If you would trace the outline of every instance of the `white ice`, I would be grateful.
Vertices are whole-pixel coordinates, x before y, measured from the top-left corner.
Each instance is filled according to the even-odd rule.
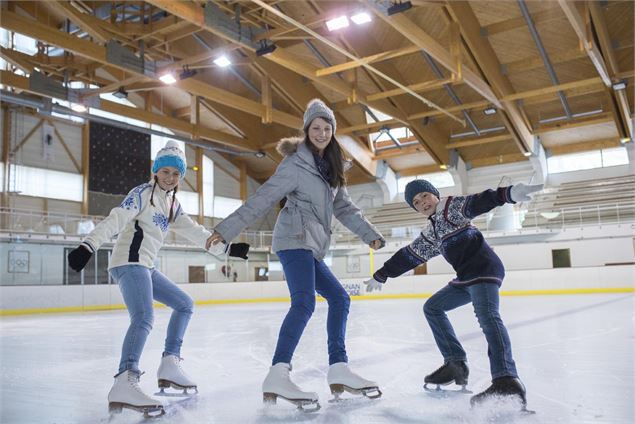
[[[378,381],[385,396],[375,401],[360,398],[337,404],[327,402],[331,397],[326,381],[326,304],[320,301],[294,356],[292,378],[306,390],[317,391],[323,408],[316,413],[301,413],[285,401],[269,408],[262,405],[261,383],[269,367],[279,327],[288,307],[287,303],[197,306],[182,351],[186,371],[198,381],[200,392],[196,401],[168,409],[168,414],[155,422],[202,423],[277,423],[294,422],[339,423],[634,423],[634,342],[633,325],[634,295],[628,294],[502,297],[501,313],[511,335],[516,364],[528,391],[528,408],[538,411],[536,415],[518,416],[512,404],[498,404],[472,410],[466,394],[439,399],[421,390],[424,376],[443,363],[421,311],[424,299],[353,301],[349,317],[347,344],[351,368],[363,376]],[[0,343],[2,383],[0,389],[0,423],[108,423],[107,396],[119,360],[120,346],[129,321],[126,310],[106,312],[54,314],[2,318]],[[476,392],[486,389],[490,381],[486,344],[470,305],[449,313],[468,355],[471,372],[468,388]],[[149,393],[156,392],[156,375],[170,310],[156,309],[155,324],[141,359],[142,387]],[[142,422],[141,414],[125,410],[112,423]]]

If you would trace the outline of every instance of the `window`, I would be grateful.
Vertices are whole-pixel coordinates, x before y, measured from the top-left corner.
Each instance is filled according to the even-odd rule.
[[[228,216],[241,206],[242,206],[242,200],[238,199],[223,197],[219,196],[215,196],[214,199],[213,212],[213,216],[219,218],[225,218]]]
[[[625,147],[614,147],[605,149],[576,153],[552,156],[547,159],[547,166],[550,174],[614,166],[628,164],[628,155]]]
[[[570,249],[566,248],[567,249],[552,249],[552,258],[553,268],[564,268],[571,267]]]
[[[428,174],[423,174],[414,176],[404,177],[400,177],[398,180],[398,192],[403,193],[405,190],[405,186],[411,181],[418,179],[424,179],[430,182],[434,186],[438,189],[442,188],[453,187],[455,184],[452,176],[449,172],[445,171],[444,172],[440,172]]]
[[[37,44],[36,40],[32,38],[18,33],[14,33],[14,49],[20,52],[30,55],[35,55],[37,52]]]
[[[16,165],[11,168],[9,184],[9,190],[24,195],[38,197],[42,197],[81,202],[83,193],[83,178],[81,174],[70,173],[39,168]]]
[[[203,162],[202,166],[203,178],[203,187],[204,215],[210,217],[214,216],[214,162],[207,156],[203,154]]]
[[[406,127],[399,127],[390,129],[390,133],[394,138],[398,140],[404,138],[410,137],[410,130]],[[374,133],[369,134],[369,138],[375,142],[383,141],[387,141],[392,140],[387,133],[379,131]],[[385,114],[372,108],[369,109],[375,117],[380,121],[385,121],[394,119],[393,117]],[[365,114],[367,123],[372,123],[377,122],[367,111]]]
[[[194,192],[186,191],[177,191],[177,198],[183,210],[189,215],[198,215],[199,211],[198,212],[199,202],[198,193]]]

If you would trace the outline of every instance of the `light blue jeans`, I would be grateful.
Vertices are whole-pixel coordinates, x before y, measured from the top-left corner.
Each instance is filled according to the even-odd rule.
[[[154,319],[153,306],[153,298],[173,309],[167,331],[164,354],[172,354],[180,357],[180,350],[185,332],[193,312],[193,302],[191,297],[155,268],[150,269],[139,265],[125,265],[110,269],[110,273],[114,280],[118,283],[130,316],[130,324],[123,342],[119,373],[128,370],[139,373],[139,360],[148,335],[152,328]]]
[[[493,379],[505,376],[518,377],[514,359],[513,359],[510,339],[499,313],[499,286],[494,283],[478,283],[467,286],[455,286],[449,284],[441,289],[428,299],[424,306],[424,313],[432,331],[437,345],[443,356],[445,361],[456,360],[467,360],[466,353],[460,343],[447,316],[446,312],[471,302],[473,305],[475,314],[487,341],[491,375]]]

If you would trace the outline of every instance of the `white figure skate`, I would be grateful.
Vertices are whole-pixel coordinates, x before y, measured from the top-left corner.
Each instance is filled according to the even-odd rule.
[[[197,385],[183,370],[181,366],[182,359],[175,355],[167,355],[162,358],[161,363],[157,373],[158,383],[160,390],[156,395],[161,396],[190,396],[198,394]],[[183,391],[180,393],[166,392],[165,389],[170,387]],[[195,392],[187,392],[191,389]]]
[[[327,380],[332,393],[334,397],[331,401],[335,402],[339,401],[342,393],[346,391],[352,394],[360,394],[371,399],[375,399],[381,397],[382,393],[379,388],[377,383],[363,378],[350,370],[347,363],[343,362],[339,362],[331,365],[327,375]]]
[[[157,417],[165,414],[164,406],[161,402],[145,394],[139,386],[139,382],[140,374],[127,370],[115,376],[115,382],[108,395],[109,409],[109,413],[121,413],[123,408],[135,410],[143,413],[145,418]]]
[[[320,409],[317,393],[311,392],[304,392],[295,384],[291,381],[290,377],[291,365],[287,363],[278,363],[272,366],[262,385],[263,395],[263,400],[265,404],[276,404],[277,398],[279,397],[297,406],[299,410],[306,412],[314,412]]]

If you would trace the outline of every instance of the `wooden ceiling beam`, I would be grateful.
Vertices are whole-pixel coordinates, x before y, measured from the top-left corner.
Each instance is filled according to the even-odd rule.
[[[490,166],[516,162],[526,161],[527,159],[523,154],[519,153],[512,153],[510,154],[504,154],[493,156],[474,159],[468,162],[467,161],[467,165],[473,168],[478,167]]]
[[[317,68],[307,63],[301,58],[291,53],[284,48],[278,47],[274,52],[264,57],[284,67],[293,71],[346,97],[356,98],[361,103],[365,103],[365,99],[366,93],[360,92],[353,89],[350,84],[333,77],[320,78],[315,75]],[[191,3],[181,2],[176,2],[169,0],[149,0],[148,2],[174,15],[193,23],[227,41],[235,44],[252,53],[256,50],[250,45],[240,43],[229,37],[221,31],[206,24],[203,9]],[[382,112],[392,116],[397,119],[405,119],[398,110],[386,103],[381,105],[373,106]],[[296,125],[295,128],[300,127]]]
[[[454,141],[445,145],[446,149],[457,149],[459,148],[485,144],[503,141],[509,141],[513,138],[510,134],[506,133],[492,136],[475,138],[458,141]]]
[[[504,32],[510,31],[519,28],[525,28],[527,24],[523,16],[509,19],[490,24],[483,27],[483,34],[486,36],[492,36]],[[532,14],[531,17],[534,24],[542,23],[561,18],[562,16],[557,9],[552,8],[541,11]]]
[[[18,32],[36,39],[41,40],[97,62],[109,64],[106,58],[106,49],[89,41],[80,39],[71,35],[58,31],[53,31],[48,27],[9,11],[5,11],[0,16],[0,26],[8,30]],[[174,86],[209,99],[260,117],[264,115],[264,107],[258,102],[236,95],[231,92],[208,84],[193,78],[177,81]],[[301,118],[278,110],[272,110],[272,121],[291,128],[297,128],[301,126]],[[114,67],[141,77],[147,77],[141,73],[135,73],[126,67],[110,64]]]
[[[582,44],[583,47],[594,66],[603,83],[607,86],[611,86],[611,81],[604,59],[601,54],[592,38],[589,35],[587,29],[587,17],[582,15],[579,11],[575,2],[567,0],[558,0],[558,2]]]
[[[324,76],[357,68],[362,66],[365,64],[369,64],[391,59],[419,52],[421,49],[417,46],[409,46],[404,48],[396,49],[367,56],[363,57],[359,59],[316,70],[316,76]]]
[[[614,53],[605,17],[600,5],[596,2],[590,1],[588,5],[592,20],[599,42],[602,56],[604,57],[611,81],[617,81],[616,73],[619,73],[619,66]],[[630,114],[630,108],[627,95],[625,90],[614,91],[610,86],[607,94],[611,102],[611,108],[614,113],[615,122],[620,138],[624,139],[633,137],[633,123]]]
[[[97,109],[149,123],[159,125],[174,131],[184,133],[240,150],[255,150],[248,140],[238,137],[216,130],[199,125],[193,125],[187,121],[158,114],[141,109],[123,105],[101,99],[100,105]],[[34,91],[30,88],[28,78],[14,74],[8,71],[0,71],[0,79],[4,85],[10,86],[27,92],[46,97],[45,94]]]
[[[469,3],[465,1],[452,1],[447,3],[446,7],[453,20],[459,24],[463,38],[474,56],[483,73],[501,98],[514,93],[514,89],[508,78],[502,74],[500,63],[489,41],[480,35],[480,25]],[[534,138],[529,127],[523,118],[523,112],[515,103],[502,98],[501,103],[504,110],[501,117],[517,145],[521,153],[532,152],[534,148]]]
[[[546,124],[535,129],[535,134],[540,134],[574,128],[583,127],[611,122],[613,119],[611,112],[605,112],[594,115],[581,117],[568,120],[558,121]]]
[[[548,153],[552,155],[559,155],[582,152],[603,149],[620,146],[621,144],[618,137],[611,137],[613,138],[608,138],[563,145],[554,146],[547,149]]]
[[[376,151],[374,157],[378,160],[386,160],[384,159],[399,157],[416,153],[426,153],[423,147],[418,143],[410,145],[399,148],[395,147],[394,148],[384,149]]]
[[[64,1],[55,1],[55,6],[65,17],[77,25],[82,30],[91,36],[95,40],[102,44],[104,44],[112,38],[111,34],[103,30],[100,26],[95,24],[95,20],[99,20],[92,16],[81,12],[73,6],[72,2]]]
[[[414,22],[405,14],[399,13],[388,16],[378,10],[374,9],[375,14],[408,39],[431,56],[440,64],[454,74],[459,74],[456,61],[448,50],[426,33]],[[498,99],[488,84],[475,73],[467,67],[462,67],[461,73],[465,83],[494,105],[501,107]]]

